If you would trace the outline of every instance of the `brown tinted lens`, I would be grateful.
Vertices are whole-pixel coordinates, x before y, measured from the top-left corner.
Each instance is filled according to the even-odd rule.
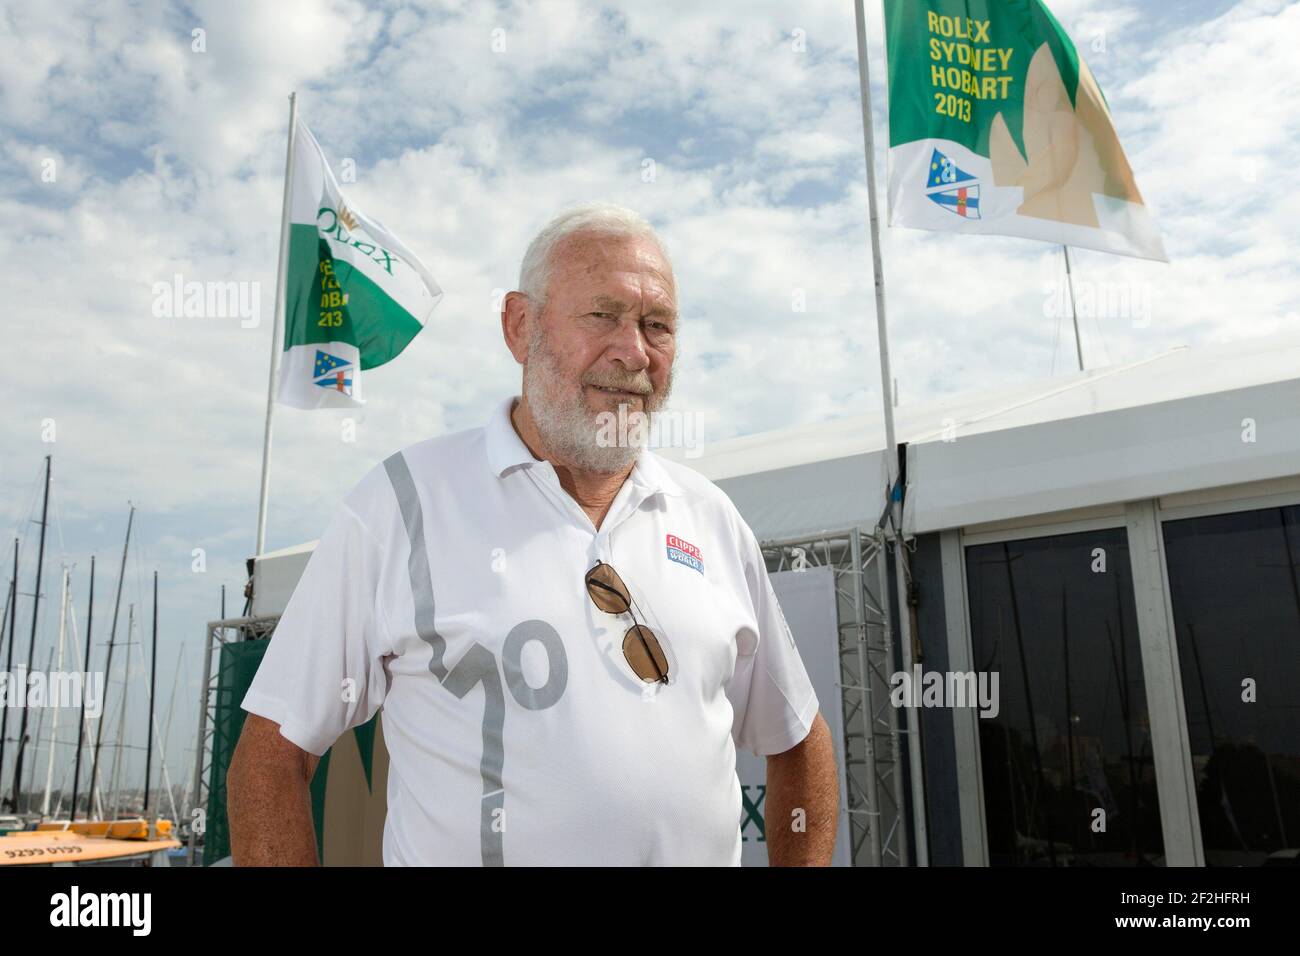
[[[618,575],[610,565],[602,563],[597,565],[588,572],[585,579],[588,592],[595,604],[603,611],[615,614],[625,613],[630,608],[630,598],[626,587]]]
[[[635,673],[644,681],[651,682],[661,680],[667,676],[668,668],[666,657],[657,639],[651,630],[643,625],[635,625],[626,632],[623,643],[623,650],[625,657]]]

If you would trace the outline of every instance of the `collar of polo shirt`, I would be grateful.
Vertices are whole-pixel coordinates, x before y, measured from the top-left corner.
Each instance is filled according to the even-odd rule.
[[[500,479],[511,468],[517,466],[530,466],[543,463],[534,457],[515,429],[511,419],[511,413],[520,396],[511,396],[500,403],[486,428],[486,450],[493,471]],[[682,496],[684,491],[667,473],[652,451],[643,448],[639,453],[630,476],[633,483],[652,493],[660,493],[671,496]]]

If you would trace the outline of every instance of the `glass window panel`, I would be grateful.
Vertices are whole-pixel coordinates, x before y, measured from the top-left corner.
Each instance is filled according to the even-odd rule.
[[[966,547],[966,558],[972,641],[976,669],[999,672],[1000,712],[996,718],[978,718],[990,862],[995,865],[1117,866],[1163,864],[1163,847],[1125,529],[1117,528]]]
[[[1293,506],[1163,522],[1163,530],[1192,762],[1195,774],[1202,839],[1207,865],[1263,865],[1289,860],[1300,842],[1300,509]],[[1253,682],[1254,700],[1250,699],[1245,683]]]

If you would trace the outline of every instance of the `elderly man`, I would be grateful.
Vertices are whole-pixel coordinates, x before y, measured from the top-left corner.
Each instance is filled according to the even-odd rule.
[[[385,865],[739,865],[742,798],[735,767],[736,746],[767,756],[766,837],[774,865],[828,865],[835,838],[838,786],[829,731],[770,584],[757,541],[726,495],[701,476],[644,448],[645,429],[610,428],[611,421],[657,412],[670,395],[678,319],[674,277],[664,248],[646,221],[620,206],[588,205],[560,214],[530,244],[521,266],[520,289],[503,300],[502,326],[506,344],[523,369],[522,396],[503,400],[486,426],[422,441],[392,456],[361,479],[326,529],[293,594],[242,707],[249,713],[229,774],[231,837],[236,864],[315,864],[316,852],[308,787],[319,758],[343,732],[369,720],[381,705],[390,763],[383,853]]]

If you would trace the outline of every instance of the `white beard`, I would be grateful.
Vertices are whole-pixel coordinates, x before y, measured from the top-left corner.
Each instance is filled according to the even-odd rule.
[[[524,368],[523,387],[534,422],[548,450],[561,464],[597,474],[612,474],[628,468],[648,442],[650,428],[628,429],[629,442],[625,444],[601,442],[602,412],[588,409],[584,385],[566,382],[543,328],[539,322],[529,343],[528,359]],[[671,374],[663,394],[650,394],[639,409],[628,403],[627,414],[643,411],[649,416],[664,404],[671,389]]]

